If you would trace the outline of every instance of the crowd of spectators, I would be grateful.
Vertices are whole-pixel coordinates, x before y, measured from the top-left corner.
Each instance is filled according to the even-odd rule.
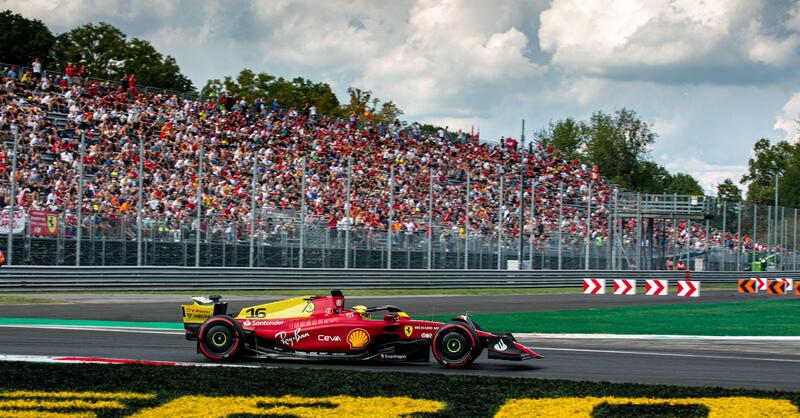
[[[143,191],[143,217],[147,223],[171,231],[182,225],[196,228],[197,188],[201,187],[202,228],[209,224],[230,234],[230,224],[240,225],[234,235],[246,236],[250,224],[253,166],[258,166],[255,182],[256,209],[260,230],[279,227],[265,222],[281,214],[295,214],[278,226],[292,232],[299,222],[338,230],[347,229],[370,231],[373,236],[390,228],[395,235],[426,233],[431,210],[436,238],[464,238],[467,234],[516,242],[521,226],[538,247],[554,243],[559,234],[564,242],[582,246],[586,239],[587,199],[591,198],[591,242],[600,245],[608,238],[608,205],[614,193],[594,167],[563,158],[558,150],[528,144],[524,151],[516,140],[503,138],[497,143],[480,143],[471,135],[423,131],[418,123],[407,125],[354,114],[347,119],[318,115],[312,102],[301,109],[281,107],[277,99],[252,102],[222,95],[202,101],[195,98],[149,93],[135,88],[135,76],[127,76],[119,83],[90,81],[81,65],[71,65],[63,76],[46,75],[37,64],[22,76],[13,67],[4,70],[0,115],[0,170],[4,179],[9,177],[12,127],[19,128],[19,143],[16,206],[75,214],[80,174],[79,142],[85,136],[83,213],[108,222],[120,217],[136,218],[139,188]],[[670,225],[665,235],[678,246],[688,239],[685,225]],[[0,198],[4,207],[9,204],[9,187],[5,180]],[[469,228],[465,229],[467,184],[469,188]],[[143,178],[139,178],[140,141],[143,147]],[[525,219],[518,220],[520,197],[525,205]],[[299,219],[301,199],[306,203],[306,218]],[[348,171],[350,175],[350,207],[347,211]],[[301,178],[305,177],[305,200],[301,198]],[[627,227],[624,236],[627,241],[636,236]],[[432,176],[433,204],[428,201]],[[306,176],[300,169],[306,156]],[[203,167],[200,177],[201,146]]]

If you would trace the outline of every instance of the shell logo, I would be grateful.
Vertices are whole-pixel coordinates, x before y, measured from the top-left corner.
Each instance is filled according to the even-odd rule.
[[[351,349],[359,349],[364,348],[368,344],[370,340],[370,336],[368,332],[361,328],[357,328],[350,331],[347,337],[347,341]]]

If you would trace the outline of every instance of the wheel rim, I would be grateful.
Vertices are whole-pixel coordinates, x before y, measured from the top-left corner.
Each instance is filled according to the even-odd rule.
[[[206,349],[216,355],[224,355],[234,347],[235,337],[231,329],[227,325],[218,324],[210,327],[210,328],[203,338],[203,344]]]
[[[456,353],[460,350],[462,346],[461,342],[457,339],[456,338],[452,338],[446,341],[446,348],[448,352],[452,353]]]
[[[437,341],[437,344],[440,349],[441,356],[447,363],[457,363],[463,361],[469,357],[471,350],[471,345],[465,334],[457,330],[453,330],[446,333]]]
[[[215,346],[220,347],[224,346],[227,341],[227,336],[222,332],[215,332],[211,337],[212,342]]]

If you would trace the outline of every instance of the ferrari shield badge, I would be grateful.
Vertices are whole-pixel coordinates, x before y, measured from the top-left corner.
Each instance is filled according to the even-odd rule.
[[[406,325],[404,328],[404,332],[407,337],[410,337],[413,332],[413,326],[409,325]]]

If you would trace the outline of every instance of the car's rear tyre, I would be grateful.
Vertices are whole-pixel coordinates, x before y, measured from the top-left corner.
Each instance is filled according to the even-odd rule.
[[[442,326],[438,329],[433,338],[432,345],[432,351],[437,361],[443,366],[452,368],[465,366],[474,361],[474,357],[475,347],[479,345],[474,333],[467,324],[456,322]]]
[[[198,345],[201,352],[208,358],[212,360],[221,361],[232,360],[237,358],[241,352],[243,335],[243,331],[240,325],[234,319],[227,316],[221,315],[210,318],[204,322],[200,329],[198,336]]]

